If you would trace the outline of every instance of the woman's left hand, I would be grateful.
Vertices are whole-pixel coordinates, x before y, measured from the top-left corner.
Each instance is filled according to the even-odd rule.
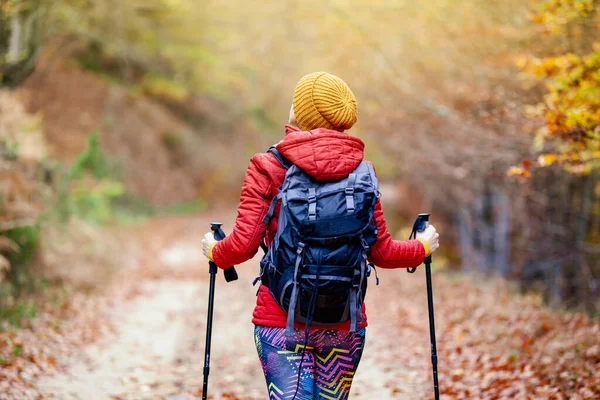
[[[204,236],[202,240],[203,253],[206,257],[210,259],[209,254],[209,250],[212,245],[216,242],[213,232],[209,232],[204,235]]]

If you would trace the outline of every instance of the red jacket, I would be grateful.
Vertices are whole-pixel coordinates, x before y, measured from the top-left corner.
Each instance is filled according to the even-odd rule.
[[[261,243],[264,239],[268,245],[276,234],[279,209],[278,204],[273,217],[267,224],[262,222],[274,197],[283,181],[286,171],[271,153],[259,153],[252,157],[243,183],[237,219],[231,234],[213,248],[212,257],[217,265],[224,268],[245,262],[253,257],[257,252]],[[310,131],[300,131],[291,126],[286,126],[286,137],[277,145],[277,149],[288,159],[314,178],[321,181],[336,180],[342,179],[358,166],[364,155],[364,143],[359,139],[340,132],[326,129],[318,129]],[[387,228],[380,201],[377,201],[375,212],[378,234],[376,243],[370,248],[369,261],[382,268],[409,268],[418,266],[423,262],[425,255],[424,245],[417,240],[405,241],[392,240]],[[257,303],[253,313],[253,323],[259,325],[284,328],[286,324],[286,313],[275,301],[268,288],[261,285],[258,292]],[[349,329],[349,322],[326,328],[329,329]],[[363,303],[363,319],[359,327],[367,326],[365,310]]]

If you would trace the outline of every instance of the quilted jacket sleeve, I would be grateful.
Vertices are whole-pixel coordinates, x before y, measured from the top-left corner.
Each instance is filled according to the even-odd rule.
[[[271,182],[269,177],[260,166],[260,157],[265,157],[265,154],[256,154],[251,160],[243,182],[237,218],[231,234],[216,244],[212,251],[214,262],[221,268],[225,268],[242,263],[250,259],[256,254],[265,234],[267,224],[261,222],[268,210],[272,199]]]
[[[378,200],[375,208],[375,212],[374,216],[377,224],[378,234],[376,243],[370,248],[369,261],[382,268],[412,268],[418,266],[424,261],[425,251],[423,244],[416,240],[408,240],[404,241],[392,239],[387,227],[380,200]]]

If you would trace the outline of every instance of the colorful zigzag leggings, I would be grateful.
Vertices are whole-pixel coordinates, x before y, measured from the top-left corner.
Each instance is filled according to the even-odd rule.
[[[293,337],[287,337],[283,328],[255,326],[255,341],[260,360],[264,371],[270,400],[294,399],[299,400],[326,399],[348,399],[353,377],[361,358],[365,342],[365,328],[359,329],[354,333],[341,330],[311,330],[303,361],[302,360],[305,340],[305,333],[297,329]],[[298,386],[298,372],[302,361],[302,370]]]

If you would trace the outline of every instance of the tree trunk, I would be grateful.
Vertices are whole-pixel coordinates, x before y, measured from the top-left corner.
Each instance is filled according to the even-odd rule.
[[[0,86],[6,85],[11,86],[16,85],[26,78],[33,70],[41,49],[41,27],[44,10],[41,4],[41,0],[7,0],[4,4],[0,4]]]
[[[507,196],[504,191],[499,190],[494,196],[494,214],[495,218],[494,225],[494,265],[497,271],[504,277],[508,277],[510,273],[509,261],[510,257],[510,246],[509,242],[511,210],[510,209],[510,200]]]

